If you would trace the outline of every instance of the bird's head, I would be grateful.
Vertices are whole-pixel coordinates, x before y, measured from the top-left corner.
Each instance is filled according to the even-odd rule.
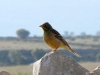
[[[44,23],[38,27],[43,27],[41,28],[45,31],[47,31],[52,29],[52,26],[47,22]]]

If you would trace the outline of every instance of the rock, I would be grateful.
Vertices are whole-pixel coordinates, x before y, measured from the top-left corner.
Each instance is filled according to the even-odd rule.
[[[97,67],[94,71],[90,72],[87,72],[86,75],[100,75],[100,67]]]
[[[85,69],[85,68],[81,66],[71,58],[69,57],[67,57],[63,55],[59,52],[56,51],[56,52],[48,54],[47,54],[41,58],[41,59],[34,63],[33,64],[33,75],[86,75],[90,72],[89,71]]]
[[[100,67],[98,67],[93,71],[97,74],[100,75]]]
[[[6,71],[2,71],[1,70],[0,75],[11,75]]]

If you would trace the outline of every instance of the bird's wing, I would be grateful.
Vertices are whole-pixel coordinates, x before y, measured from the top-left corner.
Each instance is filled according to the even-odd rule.
[[[63,42],[61,43],[63,43],[69,47],[71,49],[69,45],[68,44],[60,34],[59,32],[58,32],[54,29],[52,29],[53,34],[54,32],[55,37],[61,41]]]
[[[59,32],[58,32],[54,29],[52,29],[52,31],[57,39],[59,39],[62,43],[66,45],[67,48],[65,49],[67,49],[75,55],[79,57],[82,57],[73,50],[71,48],[68,44],[60,34]]]

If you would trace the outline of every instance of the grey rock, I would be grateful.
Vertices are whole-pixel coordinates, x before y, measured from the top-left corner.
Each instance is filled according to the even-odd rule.
[[[100,67],[98,67],[94,69],[95,70],[91,72],[87,72],[86,75],[100,75]]]
[[[100,66],[96,68],[95,68],[94,72],[99,75],[100,75]]]
[[[81,66],[75,61],[70,57],[67,57],[60,53],[56,51],[56,52],[48,54],[48,53],[39,60],[34,63],[33,64],[33,75],[85,75],[89,73],[89,71],[83,67]]]
[[[11,74],[6,71],[2,71],[1,70],[0,75],[9,75]]]

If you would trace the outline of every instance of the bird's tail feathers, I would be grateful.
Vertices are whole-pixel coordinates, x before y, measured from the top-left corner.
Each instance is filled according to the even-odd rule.
[[[78,57],[82,57],[80,55],[73,50],[68,46],[65,47],[65,48],[76,56]]]
[[[79,54],[74,51],[75,52],[69,51],[78,57],[81,57]]]

